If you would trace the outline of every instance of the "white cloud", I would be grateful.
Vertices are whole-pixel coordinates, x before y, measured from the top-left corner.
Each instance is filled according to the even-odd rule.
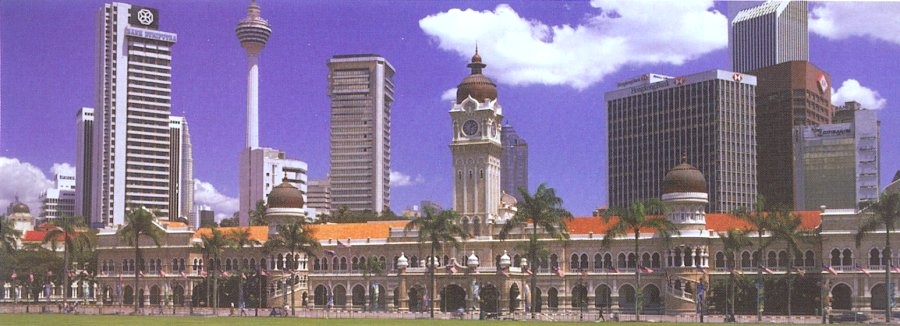
[[[54,183],[47,178],[41,169],[33,165],[26,162],[22,162],[14,158],[0,157],[0,180],[4,180],[0,184],[0,210],[5,214],[6,209],[11,202],[18,196],[19,200],[30,207],[32,215],[36,216],[40,214],[40,204],[39,197],[42,192],[53,186]]]
[[[425,17],[419,21],[420,28],[435,39],[441,49],[455,52],[466,59],[470,59],[477,41],[480,53],[488,67],[486,74],[503,83],[514,85],[540,84],[551,85],[565,85],[578,89],[583,89],[602,80],[625,65],[662,64],[679,65],[713,51],[727,47],[727,17],[713,9],[712,0],[696,1],[635,1],[595,0],[590,3],[598,12],[575,25],[549,25],[520,16],[510,5],[502,4],[492,11],[482,11],[453,9]]]
[[[205,205],[210,207],[216,214],[216,220],[221,220],[222,218],[229,217],[235,212],[239,210],[239,200],[225,195],[218,192],[214,186],[210,183],[202,181],[198,179],[194,179],[194,201],[195,205]]]
[[[74,166],[73,166],[68,163],[54,163],[50,170],[53,175],[59,174],[75,176],[76,171]]]
[[[415,176],[417,177],[412,177],[401,172],[397,171],[390,171],[390,182],[391,186],[401,187],[406,186],[415,185],[424,183],[424,178],[420,175]]]
[[[859,102],[863,108],[876,110],[884,108],[887,102],[878,92],[862,85],[856,79],[848,79],[842,83],[841,87],[836,90],[832,89],[832,104],[841,106],[845,104],[845,102],[854,101]]]
[[[456,96],[457,88],[452,88],[443,92],[441,96],[441,100],[444,101],[448,101],[455,100]]]
[[[900,32],[898,34],[897,19],[900,15],[900,2],[876,2],[853,1],[849,2],[825,2],[814,5],[810,11],[809,27],[810,31],[830,39],[837,40],[856,36],[870,38],[889,42],[900,45]]]

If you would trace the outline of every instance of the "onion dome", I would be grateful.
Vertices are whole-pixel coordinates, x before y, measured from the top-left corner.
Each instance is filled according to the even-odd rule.
[[[19,200],[17,195],[15,202],[10,205],[12,207],[9,209],[11,212],[11,214],[21,213],[25,213],[30,214],[30,208],[25,204],[20,201]]]
[[[471,69],[471,74],[465,77],[457,87],[457,97],[456,104],[460,103],[470,96],[478,102],[482,102],[488,99],[493,100],[497,98],[497,88],[490,78],[482,74],[482,71],[487,65],[483,63],[476,46],[476,50],[471,61],[467,66]]]
[[[268,195],[268,208],[285,208],[302,209],[304,204],[302,194],[299,189],[292,185],[287,179],[283,179],[283,182],[274,188]]]
[[[247,10],[248,14],[245,18],[241,19],[235,29],[236,34],[242,46],[251,54],[257,54],[266,44],[268,39],[272,32],[272,30],[268,22],[260,16],[260,7],[255,0],[252,0]]]
[[[506,250],[504,250],[504,254],[500,257],[499,264],[500,267],[505,269],[511,265],[511,259],[508,254]]]
[[[471,255],[467,257],[467,266],[472,269],[477,268],[480,264],[478,257],[476,256],[474,251],[472,251]]]
[[[402,251],[400,256],[397,260],[396,267],[398,269],[406,269],[409,265],[408,259]]]
[[[690,192],[699,193],[707,193],[707,187],[704,175],[695,167],[687,163],[687,159],[686,155],[682,155],[682,162],[668,172],[663,179],[662,190],[662,194],[675,193],[686,193]]]
[[[513,196],[504,192],[502,192],[501,197],[501,203],[507,205],[512,206],[516,206],[517,204],[517,199]]]

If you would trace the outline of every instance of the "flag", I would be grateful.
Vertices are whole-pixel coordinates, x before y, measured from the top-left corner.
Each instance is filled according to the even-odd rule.
[[[265,269],[261,269],[259,273],[260,273],[261,276],[269,276],[269,275]]]
[[[527,267],[525,269],[525,273],[528,275],[532,275],[533,273],[531,268]]]
[[[73,271],[68,271],[68,274],[70,278],[72,278],[76,276],[76,273]]]
[[[29,276],[29,282],[32,283],[34,282],[34,277],[33,273],[30,273]]]
[[[241,275],[241,279],[242,279],[246,280],[247,278],[246,274],[242,272]]]
[[[588,273],[587,269],[581,269],[580,273],[583,277],[584,276],[588,275]]]
[[[166,273],[162,270],[160,270],[160,275],[165,278],[166,277],[168,276],[167,273]]]
[[[861,266],[858,263],[856,266],[857,271],[859,271],[863,273],[868,277],[871,276],[869,271],[865,269]]]
[[[509,275],[508,269],[507,269],[504,268],[499,270],[500,274],[501,274],[508,277]]]
[[[620,273],[620,269],[619,271],[618,267],[614,266],[610,266],[609,270],[610,269],[613,273]]]
[[[772,270],[766,266],[759,266],[760,270],[766,274],[770,274],[770,275],[774,273],[773,270]]]
[[[564,277],[565,276],[565,272],[558,266],[554,266],[553,268],[553,272],[560,277]]]
[[[833,267],[829,265],[825,265],[824,267],[825,271],[826,271],[831,274],[836,276],[838,273]]]
[[[181,271],[180,274],[183,278],[187,278],[187,274],[183,271]]]
[[[706,269],[700,266],[698,266],[697,265],[696,270],[699,272],[705,275],[707,275],[708,274]]]
[[[15,270],[13,270],[11,275],[11,279],[14,280],[17,278],[17,274]]]
[[[739,269],[732,267],[731,270],[731,274],[738,275],[742,275],[742,273]]]
[[[139,270],[138,273],[140,277],[144,277],[144,275],[143,270]]]
[[[331,257],[335,257],[336,256],[336,252],[332,250],[324,250],[324,252],[327,256]]]
[[[206,277],[208,274],[206,270],[201,270],[200,272],[200,276],[202,277]]]
[[[645,274],[649,274],[653,273],[653,270],[647,267],[641,266],[640,265],[639,270],[640,272]]]
[[[350,248],[351,246],[350,242],[349,244],[349,238],[347,243],[346,244],[339,240],[337,242],[338,248]]]
[[[806,273],[805,269],[797,267],[793,268],[793,271],[796,271],[797,273],[800,277],[804,277]]]
[[[230,277],[231,275],[232,274],[227,271],[225,271],[220,274],[224,277]]]
[[[457,272],[456,266],[452,265],[454,264],[449,264],[447,267],[447,269],[448,273],[453,274]]]
[[[890,270],[894,273],[900,273],[900,266],[895,266]]]

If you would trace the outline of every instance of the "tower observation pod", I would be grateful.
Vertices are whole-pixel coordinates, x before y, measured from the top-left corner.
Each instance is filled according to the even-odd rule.
[[[255,148],[259,146],[258,139],[258,81],[259,77],[258,64],[258,55],[265,46],[272,31],[267,21],[260,16],[260,8],[256,1],[252,0],[247,10],[247,16],[238,23],[235,29],[236,35],[247,54],[248,68],[247,113],[247,148]]]

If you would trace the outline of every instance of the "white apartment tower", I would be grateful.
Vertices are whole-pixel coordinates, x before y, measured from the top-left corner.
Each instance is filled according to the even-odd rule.
[[[76,171],[75,175],[76,179],[75,196],[75,215],[85,217],[85,225],[91,225],[92,209],[92,192],[94,179],[93,174],[94,170],[93,151],[93,135],[94,109],[85,107],[80,109],[76,115],[76,158],[75,163]]]
[[[330,156],[331,208],[335,210],[345,207],[353,211],[362,211],[367,210],[379,213],[390,206],[390,164],[391,108],[394,100],[393,67],[385,58],[372,54],[360,54],[358,55],[337,55],[328,60],[329,76],[329,95],[331,99]]]
[[[739,72],[747,72],[758,69],[789,61],[809,61],[808,44],[808,6],[806,1],[794,1],[770,0],[758,6],[742,10],[733,19],[731,29],[733,70]]]
[[[307,163],[287,158],[285,152],[276,149],[261,147],[243,151],[241,156],[240,205],[239,223],[243,226],[250,225],[249,212],[254,209],[257,202],[261,200],[267,203],[268,194],[277,186],[286,180],[299,189],[306,203],[307,195]]]
[[[172,190],[170,177],[172,156],[170,131],[172,46],[177,42],[177,34],[158,30],[159,10],[122,3],[109,3],[98,11],[97,92],[93,140],[94,166],[92,202],[92,224],[107,225],[121,225],[125,223],[124,216],[129,208],[142,206],[154,211],[163,219],[178,213],[171,211],[170,203]]]
[[[55,187],[45,190],[40,196],[40,200],[42,205],[41,210],[41,218],[45,220],[61,217],[72,217],[76,216],[75,208],[76,188],[76,175],[72,173],[57,173],[55,177]]]
[[[450,145],[453,163],[453,187],[454,191],[453,208],[458,212],[466,225],[473,225],[474,236],[480,236],[480,230],[487,230],[487,225],[499,222],[501,202],[501,153],[503,149],[501,144],[502,108],[498,102],[496,85],[486,76],[481,73],[486,66],[477,51],[468,65],[472,73],[465,77],[458,86],[456,100],[451,104],[450,116],[452,124],[452,139]]]

